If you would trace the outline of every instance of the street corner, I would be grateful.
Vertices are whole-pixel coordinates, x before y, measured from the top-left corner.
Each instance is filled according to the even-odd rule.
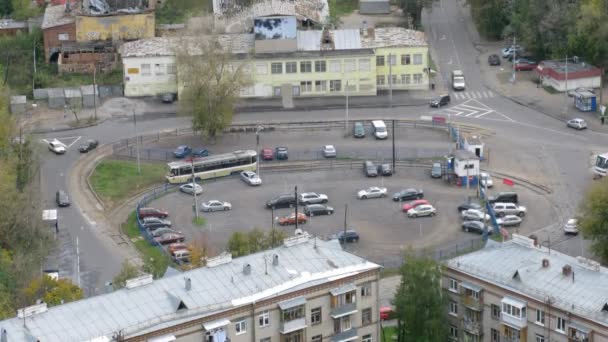
[[[82,137],[83,136],[70,136],[68,137],[49,137],[40,139],[41,143],[48,145],[52,142],[58,142],[62,145],[67,149],[71,147],[79,141]]]

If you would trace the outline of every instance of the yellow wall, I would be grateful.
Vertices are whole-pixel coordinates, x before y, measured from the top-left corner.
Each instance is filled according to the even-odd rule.
[[[396,76],[396,82],[392,84],[393,89],[428,89],[429,85],[429,79],[427,71],[429,67],[428,47],[394,47],[392,48],[376,48],[376,56],[384,56],[384,66],[377,65],[376,70],[377,76],[384,76],[384,84],[378,84],[378,89],[389,89],[389,74]],[[410,64],[402,64],[402,58],[405,54],[410,56]],[[389,55],[395,56],[395,62],[389,69]],[[415,60],[414,55],[421,55],[421,64],[414,64]],[[420,75],[420,83],[415,83],[415,75]],[[407,83],[408,77],[409,74],[409,83]]]
[[[155,18],[154,13],[141,13],[137,14],[130,14],[106,16],[76,16],[76,40],[79,42],[84,42],[100,40],[132,40],[155,37]]]

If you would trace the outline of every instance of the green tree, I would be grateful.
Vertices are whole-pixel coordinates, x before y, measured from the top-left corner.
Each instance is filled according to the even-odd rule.
[[[468,0],[471,10],[472,17],[482,35],[490,39],[500,39],[509,23],[510,15],[510,7],[508,3],[503,0]]]
[[[608,1],[604,0],[589,0],[581,3],[579,19],[576,23],[575,31],[570,34],[568,41],[570,49],[575,55],[584,57],[586,61],[600,67],[604,67],[608,66]]]
[[[270,248],[266,243],[267,241],[266,236],[264,231],[256,227],[247,233],[249,253],[254,253]]]
[[[13,12],[12,1],[10,0],[0,0],[0,17],[9,17],[12,13]]]
[[[140,275],[140,270],[134,265],[127,260],[123,261],[121,271],[114,277],[113,281],[113,285],[114,289],[120,289],[126,287],[126,281],[129,279],[135,278]]]
[[[421,29],[421,21],[422,11],[425,7],[431,9],[432,3],[437,0],[399,0],[398,3],[402,10],[405,16],[410,20],[411,28],[414,29]]]
[[[11,6],[13,11],[11,16],[15,19],[20,20],[24,20],[41,14],[41,10],[31,1],[27,0],[11,0]]]
[[[273,248],[279,246],[283,243],[283,240],[287,237],[287,233],[283,230],[281,229],[273,228],[267,232],[266,237],[265,246],[267,246],[266,249],[269,248]]]
[[[249,242],[248,238],[246,234],[241,232],[234,232],[230,237],[228,241],[227,247],[233,257],[237,257],[242,256],[249,254]]]
[[[584,238],[591,240],[590,248],[593,254],[604,264],[608,263],[608,206],[606,206],[608,199],[608,179],[606,177],[598,181],[594,182],[592,186],[587,193],[581,205],[580,220],[580,228]]]
[[[77,300],[83,298],[84,294],[83,290],[79,287],[75,285],[68,279],[61,279],[55,280],[49,276],[43,275],[44,276],[34,279],[23,291],[23,296],[26,305],[34,305],[38,299],[42,299],[47,305],[52,306]]]
[[[443,342],[447,340],[447,324],[445,315],[447,303],[440,287],[441,269],[439,264],[432,259],[424,257],[416,257],[410,254],[404,256],[404,262],[400,269],[401,282],[394,300],[397,323],[397,330],[398,342],[418,341],[423,342]]]

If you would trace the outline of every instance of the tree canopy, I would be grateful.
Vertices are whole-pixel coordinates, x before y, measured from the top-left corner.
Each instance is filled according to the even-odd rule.
[[[591,244],[590,248],[593,254],[598,257],[603,264],[608,263],[608,206],[605,204],[608,203],[608,178],[604,178],[595,182],[586,195],[581,206],[579,226],[584,238],[591,240]]]

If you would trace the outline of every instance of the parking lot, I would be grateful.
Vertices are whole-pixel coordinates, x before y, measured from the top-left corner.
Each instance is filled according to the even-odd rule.
[[[313,235],[326,238],[344,228],[345,213],[348,228],[356,230],[361,236],[360,243],[350,244],[347,248],[360,255],[377,259],[390,255],[398,256],[401,251],[411,246],[418,249],[458,242],[478,237],[474,234],[462,232],[456,207],[467,199],[467,189],[448,185],[444,181],[430,179],[429,170],[405,168],[398,170],[398,174],[389,177],[365,178],[361,170],[340,169],[328,171],[262,174],[263,186],[251,188],[236,177],[216,180],[203,183],[204,191],[198,198],[199,203],[214,199],[231,202],[233,210],[224,212],[201,213],[206,219],[206,226],[200,227],[192,224],[192,213],[193,196],[178,192],[171,193],[148,204],[169,211],[171,220],[175,228],[182,231],[190,241],[204,237],[218,252],[224,250],[229,236],[235,231],[247,231],[257,227],[266,230],[272,226],[274,218],[290,214],[295,209],[278,209],[273,212],[265,207],[265,202],[279,194],[292,192],[297,184],[299,192],[315,192],[329,195],[329,204],[336,210],[332,216],[315,216],[301,227]],[[508,228],[524,234],[547,225],[553,221],[550,202],[544,197],[517,186],[513,188],[497,183],[491,192],[511,190],[518,192],[521,204],[527,207],[528,212],[520,228]],[[415,187],[424,190],[424,198],[437,208],[436,217],[407,218],[401,209],[402,203],[392,201],[391,197],[393,193],[408,187]],[[387,198],[360,200],[356,199],[356,191],[370,186],[383,186],[388,188]],[[280,226],[275,223],[275,227],[286,230],[288,234],[293,232],[294,226]],[[470,189],[468,193],[473,197],[476,190]]]

